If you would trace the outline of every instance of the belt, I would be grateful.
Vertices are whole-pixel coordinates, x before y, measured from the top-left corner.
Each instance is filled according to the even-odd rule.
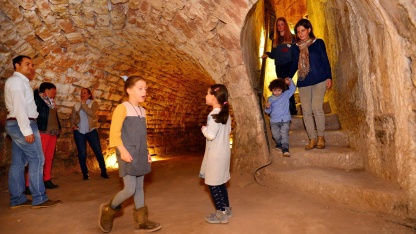
[[[7,120],[18,120],[16,118],[12,117],[11,118],[7,118]],[[36,118],[29,118],[27,119],[32,120],[36,121]]]

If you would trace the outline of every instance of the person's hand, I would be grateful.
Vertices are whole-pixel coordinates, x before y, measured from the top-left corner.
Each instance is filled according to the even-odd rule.
[[[79,127],[74,125],[72,126],[72,130],[74,130],[74,131],[79,129]]]
[[[261,58],[265,59],[263,58],[268,58],[268,55],[267,54],[263,54],[261,57]]]
[[[152,159],[149,151],[148,154],[148,162],[151,163],[152,163]]]
[[[34,139],[34,134],[30,134],[32,135],[25,136],[25,141],[30,144],[32,144],[34,142],[35,138]]]
[[[133,160],[133,159],[129,152],[127,151],[125,152],[121,152],[121,159],[126,162],[132,162]]]
[[[332,79],[327,79],[326,81],[326,85],[327,89],[330,89],[332,86]]]
[[[271,104],[267,102],[265,105],[266,109],[270,108]]]
[[[285,80],[286,85],[290,85],[291,83],[291,81],[289,77],[286,77]]]
[[[206,130],[206,126],[202,126],[201,129],[202,133],[204,130],[205,128]]]

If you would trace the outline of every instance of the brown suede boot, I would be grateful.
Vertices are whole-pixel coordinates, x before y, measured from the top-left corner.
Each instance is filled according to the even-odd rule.
[[[112,229],[113,224],[114,216],[117,212],[121,210],[121,205],[117,206],[116,209],[111,208],[110,204],[111,204],[111,200],[110,203],[106,204],[104,203],[101,205],[99,213],[99,225],[102,232],[107,233],[111,231]]]
[[[324,136],[318,136],[318,141],[316,147],[318,149],[324,149],[325,147],[325,140]]]
[[[134,231],[135,233],[148,232],[153,232],[158,230],[161,229],[161,225],[158,223],[153,222],[148,220],[148,211],[147,206],[145,206],[138,209],[133,209],[134,227]]]
[[[309,139],[309,144],[305,146],[305,150],[310,150],[316,147],[317,143],[316,144],[317,140],[315,139]]]

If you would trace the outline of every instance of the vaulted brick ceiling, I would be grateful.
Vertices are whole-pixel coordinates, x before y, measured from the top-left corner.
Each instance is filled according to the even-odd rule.
[[[81,88],[86,87],[93,89],[95,98],[100,102],[100,116],[102,133],[108,129],[111,112],[124,96],[122,75],[138,75],[144,77],[148,83],[148,97],[144,106],[148,110],[150,134],[160,132],[184,131],[190,127],[194,129],[205,122],[208,109],[204,99],[208,87],[214,83],[225,83],[225,76],[244,77],[240,71],[245,69],[240,48],[240,32],[246,16],[253,3],[206,0],[193,1],[177,0],[168,1],[164,0],[34,0],[3,0],[0,6],[0,77],[3,81],[13,73],[12,58],[22,53],[32,57],[36,67],[36,78],[31,84],[34,89],[42,82],[46,81],[56,83],[58,91],[56,100],[60,108],[59,112],[65,123],[75,102],[79,100],[79,92]],[[236,93],[235,97],[252,95],[252,90],[247,79],[242,78],[233,86],[229,86],[230,93]],[[64,128],[64,134],[70,132],[68,128]],[[181,139],[190,137],[182,134]],[[173,144],[183,147],[178,142]],[[5,110],[0,115],[5,116]]]
[[[60,84],[60,94],[72,94],[76,87],[92,87],[96,90],[99,97],[110,100],[120,100],[122,94],[121,75],[139,75],[149,80],[151,89],[159,90],[161,83],[165,88],[160,91],[170,92],[172,97],[183,96],[189,98],[201,93],[201,89],[205,90],[208,84],[213,82],[198,62],[188,56],[179,47],[186,41],[186,35],[193,32],[185,22],[184,15],[176,15],[176,11],[186,6],[180,1],[167,3],[160,1],[110,1],[105,0],[85,1],[52,0],[30,1],[13,1],[9,0],[2,4],[0,15],[1,31],[1,77],[7,77],[12,73],[11,58],[18,54],[25,54],[34,57],[37,70],[37,80],[45,80]],[[180,38],[174,33],[179,31],[185,37]]]

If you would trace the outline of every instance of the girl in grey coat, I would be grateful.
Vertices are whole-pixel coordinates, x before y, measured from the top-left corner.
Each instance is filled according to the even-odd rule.
[[[208,186],[216,208],[216,212],[207,216],[205,219],[208,223],[228,223],[231,216],[232,216],[229,202],[227,189],[225,184],[230,178],[230,174],[229,170],[230,166],[230,157],[231,153],[230,148],[230,141],[229,137],[231,130],[231,120],[229,115],[228,92],[225,86],[221,84],[215,84],[208,89],[206,97],[206,104],[213,107],[213,109],[209,114],[207,120],[207,125],[201,128],[202,132],[206,138],[206,148],[200,172],[200,177],[205,179],[205,182]]]

